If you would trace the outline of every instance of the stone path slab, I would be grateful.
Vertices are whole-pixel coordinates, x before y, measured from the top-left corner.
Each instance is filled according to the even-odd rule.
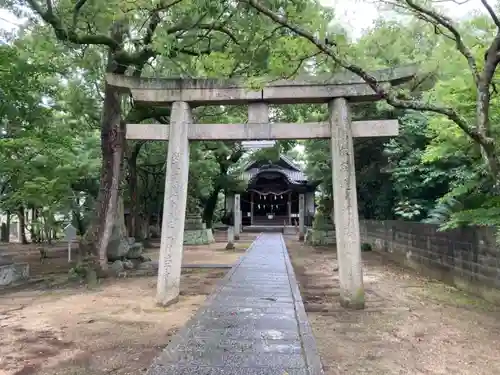
[[[247,252],[231,270],[198,312],[174,338],[149,369],[148,375],[310,375],[318,375],[323,373],[314,338],[307,318],[291,263],[281,234],[273,233],[264,233],[257,238]]]

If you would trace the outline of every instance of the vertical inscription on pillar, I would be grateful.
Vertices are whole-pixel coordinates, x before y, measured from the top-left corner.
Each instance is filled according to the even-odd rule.
[[[168,147],[162,226],[157,288],[157,304],[165,306],[177,301],[179,293],[183,246],[183,238],[186,208],[189,165],[189,149],[188,134],[189,126],[192,122],[192,116],[190,106],[185,102],[173,102],[171,112],[170,135]]]
[[[354,153],[349,106],[344,98],[334,99],[329,105],[331,133],[332,174],[334,197],[334,211],[341,298],[341,303],[346,307],[357,309],[365,308],[361,258],[359,223],[354,158]]]
[[[234,236],[235,240],[239,240],[241,229],[241,211],[240,198],[240,194],[235,194],[234,199]]]

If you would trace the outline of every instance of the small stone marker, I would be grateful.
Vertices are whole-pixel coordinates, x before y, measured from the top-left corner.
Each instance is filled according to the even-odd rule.
[[[65,239],[68,243],[68,263],[72,262],[71,261],[71,246],[72,242],[76,239],[77,232],[76,228],[71,225],[73,224],[69,224],[64,228],[65,238]]]

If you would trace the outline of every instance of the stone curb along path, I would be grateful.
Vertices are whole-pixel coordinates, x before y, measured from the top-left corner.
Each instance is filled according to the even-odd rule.
[[[235,266],[229,271],[199,310],[176,335],[148,370],[148,375],[318,375],[324,374],[312,332],[304,307],[299,289],[282,235],[273,233],[266,233],[259,236]]]

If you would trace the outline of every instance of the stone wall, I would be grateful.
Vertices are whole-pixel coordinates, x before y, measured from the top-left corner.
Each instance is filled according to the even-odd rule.
[[[419,271],[426,275],[443,281],[469,292],[479,295],[492,302],[500,304],[500,249],[495,242],[495,228],[475,228],[471,227],[441,232],[436,225],[398,221],[360,221],[361,240],[372,245],[375,250],[380,252],[387,257],[401,264]]]

